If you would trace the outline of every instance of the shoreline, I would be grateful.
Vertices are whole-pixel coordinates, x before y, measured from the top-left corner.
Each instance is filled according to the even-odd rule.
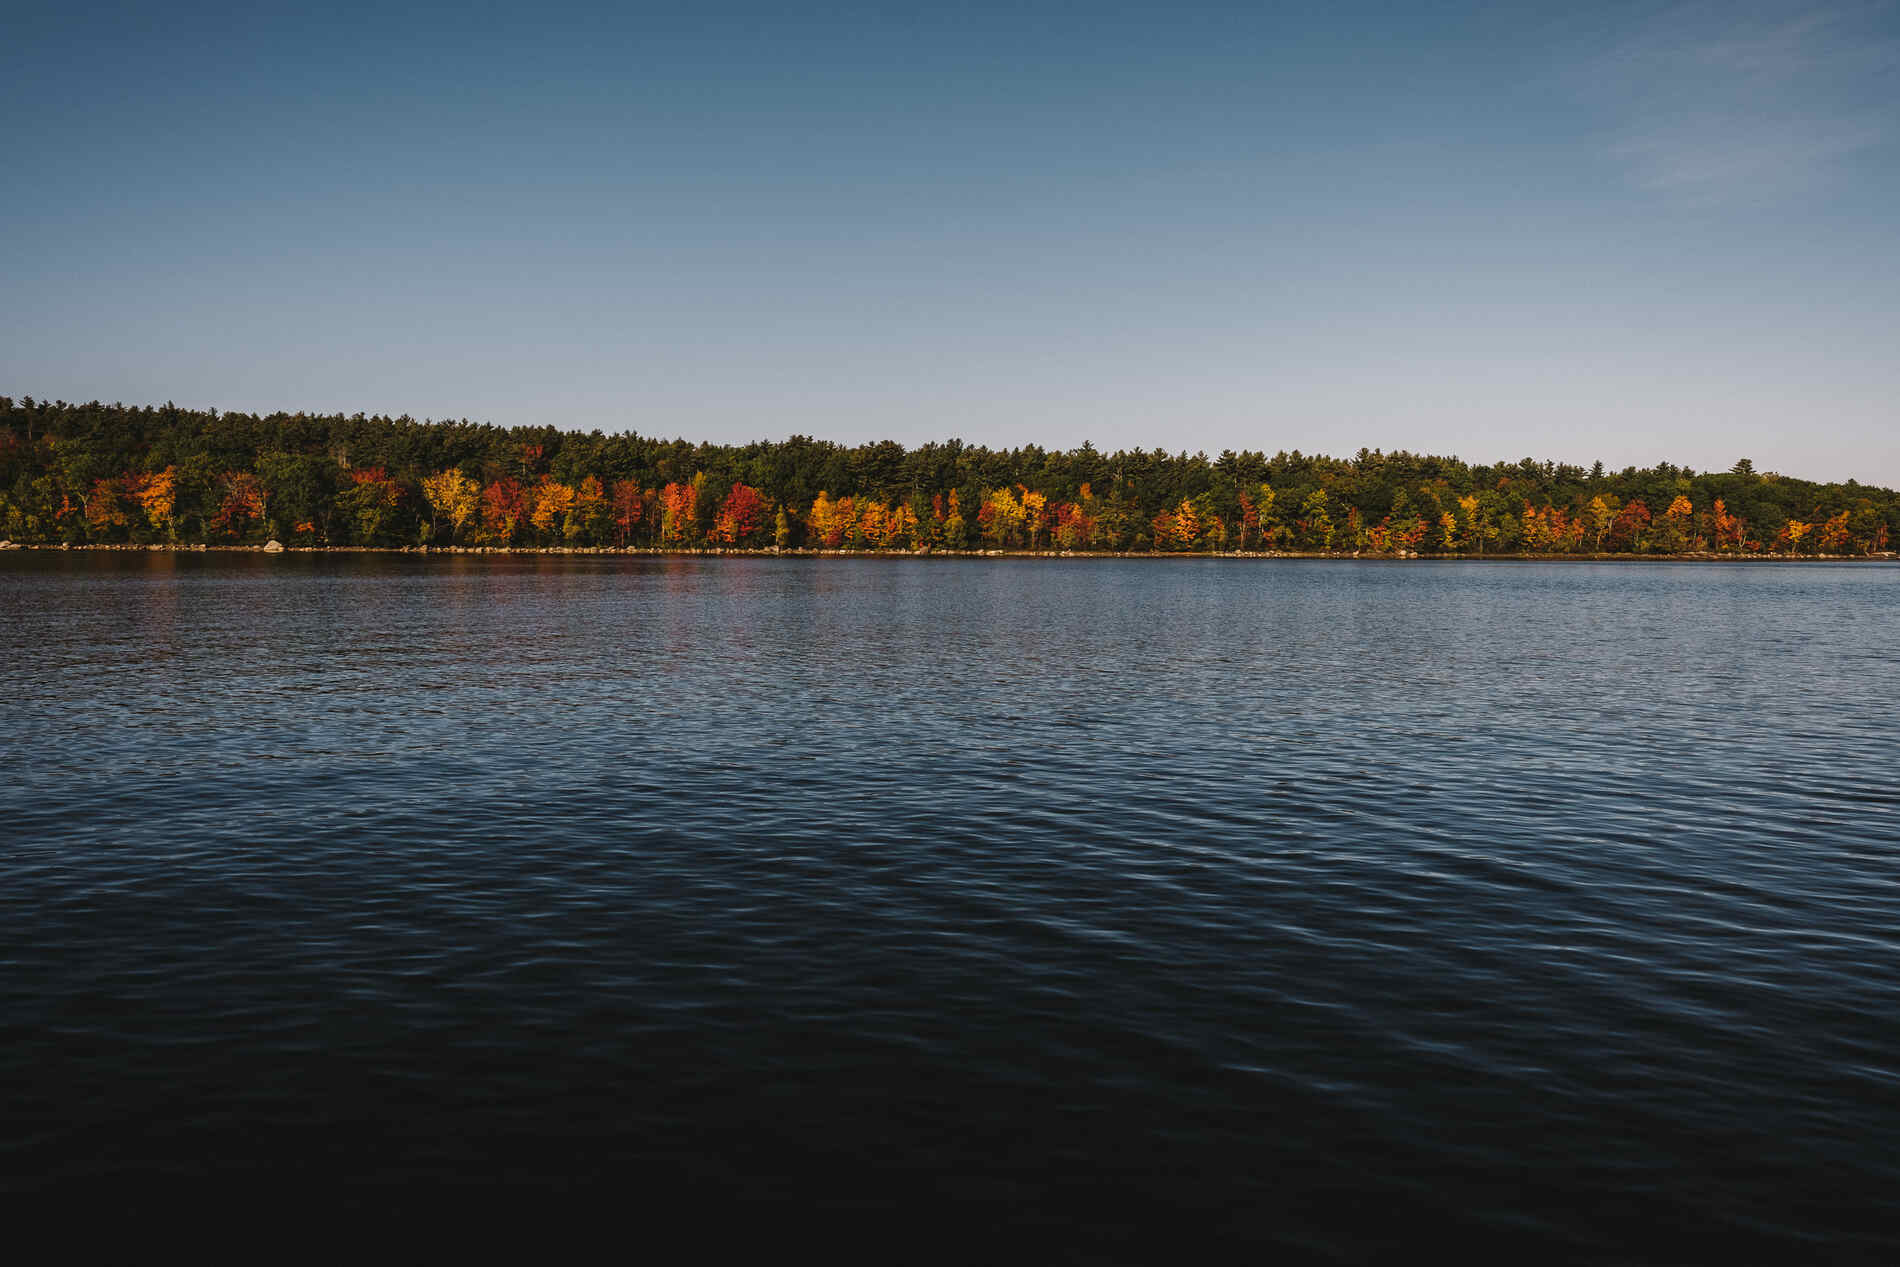
[[[686,548],[646,547],[408,546],[237,544],[103,543],[23,543],[0,540],[0,551],[153,553],[330,554],[371,554],[485,556],[605,556],[906,559],[939,558],[971,559],[998,558],[1083,560],[1100,559],[1172,560],[1298,560],[1509,563],[1514,562],[1629,563],[1840,562],[1877,563],[1900,561],[1900,550],[1858,555],[1689,552],[1662,554],[1596,553],[1522,553],[1488,554],[1349,551],[1243,551],[1205,552],[921,549],[913,550],[856,550],[760,547]]]

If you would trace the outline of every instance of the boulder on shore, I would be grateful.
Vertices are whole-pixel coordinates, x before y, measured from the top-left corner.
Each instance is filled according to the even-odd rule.
[[[285,551],[285,546],[279,541],[272,539],[263,544],[262,551],[272,553]]]

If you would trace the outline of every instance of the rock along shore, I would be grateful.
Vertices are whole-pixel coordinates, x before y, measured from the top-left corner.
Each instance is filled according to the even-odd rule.
[[[1121,559],[1320,559],[1375,561],[1420,560],[1487,562],[1811,562],[1818,561],[1879,562],[1900,559],[1900,550],[1858,555],[1687,552],[1672,554],[1492,554],[1332,551],[1239,551],[1214,553],[1109,551],[955,550],[932,548],[892,551],[786,548],[567,547],[284,545],[274,540],[263,544],[69,544],[0,542],[0,550],[178,553],[392,554],[443,555],[600,555],[776,557]]]

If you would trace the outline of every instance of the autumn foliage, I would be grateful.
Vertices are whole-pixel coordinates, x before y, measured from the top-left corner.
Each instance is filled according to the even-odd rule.
[[[424,478],[421,482],[424,496],[437,519],[449,525],[451,543],[455,542],[480,509],[482,502],[480,486],[472,479],[465,476],[459,468],[453,468]]]
[[[699,491],[690,483],[667,483],[661,494],[661,543],[670,546],[679,547],[691,544],[693,539]]]
[[[512,478],[502,478],[491,483],[482,491],[481,516],[484,540],[497,544],[507,544],[513,541],[530,514],[529,501],[520,484]]]
[[[854,500],[848,497],[834,501],[822,489],[813,502],[806,520],[808,541],[823,548],[836,549],[843,545],[847,534],[852,532],[857,522]]]
[[[1746,461],[1723,473],[1667,466],[1614,472],[1530,461],[1473,466],[1454,458],[1363,450],[1350,460],[1301,454],[1058,451],[880,443],[847,447],[805,437],[733,447],[643,436],[340,416],[222,414],[0,399],[0,535],[20,542],[256,542],[272,536],[299,544],[829,549],[857,551],[998,550],[1188,553],[1294,551],[1370,554],[1591,554],[1850,555],[1889,550],[1900,519],[1900,493],[1853,483],[1823,485],[1758,471]]]
[[[213,521],[214,532],[228,539],[240,539],[261,527],[264,519],[268,493],[256,476],[246,472],[232,471],[225,474],[221,482],[223,494]]]
[[[643,490],[635,480],[618,480],[613,483],[609,503],[612,522],[617,530],[617,543],[624,547],[633,531],[644,522],[648,507],[654,500],[652,494]]]
[[[713,540],[729,545],[753,545],[767,528],[770,506],[759,490],[735,481],[720,507],[714,521]]]

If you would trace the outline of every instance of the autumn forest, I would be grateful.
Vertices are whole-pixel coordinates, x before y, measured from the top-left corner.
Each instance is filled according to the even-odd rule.
[[[1478,466],[1454,458],[1362,450],[1350,460],[1291,452],[1186,453],[982,448],[951,441],[908,448],[889,441],[852,447],[801,437],[742,445],[696,444],[637,435],[353,415],[251,414],[0,398],[0,537],[27,544],[248,544],[706,549],[996,550],[1212,553],[1250,551],[1487,555],[1688,554],[1861,556],[1889,552],[1900,529],[1900,493],[1853,482],[1823,484],[1756,471],[1746,458],[1718,473],[1669,466],[1613,471],[1534,461]]]

